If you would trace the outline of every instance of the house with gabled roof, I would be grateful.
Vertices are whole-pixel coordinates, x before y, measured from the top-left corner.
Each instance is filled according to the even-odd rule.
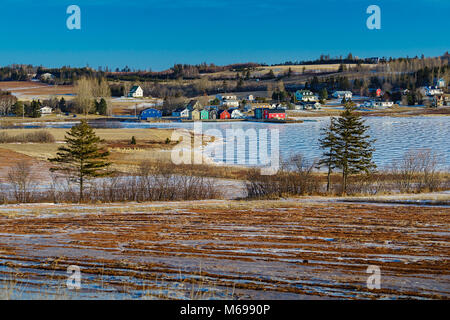
[[[238,109],[236,108],[234,109],[229,109],[228,112],[229,112],[232,119],[242,119],[244,118],[244,114]]]
[[[188,108],[178,108],[172,112],[172,116],[175,117],[186,118],[186,119],[190,117],[190,112],[192,111]]]
[[[213,109],[209,110],[209,119],[214,120],[216,120],[218,117],[218,111],[216,109]]]
[[[312,91],[308,90],[298,90],[297,92],[296,90],[295,96],[298,102],[299,101],[318,101],[318,98]]]
[[[218,115],[220,119],[230,119],[231,117],[230,113],[226,110],[221,110]]]
[[[193,100],[195,99],[191,100],[190,100],[187,106],[190,110],[199,109],[197,110],[203,109],[203,107],[201,103],[197,100]]]
[[[52,113],[53,111],[51,107],[47,106],[42,106],[44,107],[40,108],[40,112],[42,116],[47,115],[53,114]]]
[[[148,108],[146,109],[141,111],[139,118],[142,120],[145,120],[157,118],[161,118],[162,116],[162,111],[152,108]]]
[[[190,116],[188,117],[192,120],[200,120],[200,115],[201,117],[200,111],[197,109],[192,109],[194,110],[190,111]]]
[[[135,98],[139,97],[143,97],[143,89],[139,86],[133,86],[130,90],[128,94],[128,97],[132,97]]]
[[[203,120],[208,120],[209,118],[209,111],[206,109],[204,109],[200,111],[200,119]]]

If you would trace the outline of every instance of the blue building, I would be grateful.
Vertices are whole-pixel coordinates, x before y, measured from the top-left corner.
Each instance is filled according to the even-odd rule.
[[[153,108],[149,108],[142,111],[141,111],[140,115],[140,119],[142,120],[146,120],[154,118],[161,118],[162,116],[162,112],[159,110]]]

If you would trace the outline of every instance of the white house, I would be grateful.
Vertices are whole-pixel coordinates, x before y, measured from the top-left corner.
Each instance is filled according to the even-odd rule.
[[[270,108],[273,109],[282,109],[286,110],[287,108],[287,106],[280,103],[275,103],[271,105]]]
[[[430,87],[427,87],[426,94],[426,95],[430,96],[441,95],[443,94],[443,90],[441,88],[434,86]]]
[[[190,118],[190,114],[192,110],[188,108],[179,108],[172,112],[172,116],[174,117],[189,118]]]
[[[348,99],[352,99],[352,95],[353,95],[351,91],[336,91],[333,93],[333,97],[337,99],[341,99],[343,98]]]
[[[40,108],[40,111],[41,115],[47,115],[52,114],[52,108],[47,106],[43,106],[45,107]]]
[[[425,87],[421,87],[419,90],[422,95],[426,96],[430,96],[441,95],[443,94],[443,90],[441,88],[434,86],[429,86],[431,87],[426,86]]]
[[[297,101],[318,101],[318,97],[315,95],[309,90],[297,90],[295,94]]]
[[[237,96],[236,95],[224,94],[219,94],[215,96],[217,97],[216,98],[221,101],[226,100],[237,100]]]
[[[234,109],[231,111],[230,109],[229,111],[231,115],[231,118],[234,119],[240,119],[244,118],[244,114],[238,109]]]
[[[446,81],[442,78],[438,79],[436,82],[436,86],[440,88],[444,88],[446,87],[445,82]]]
[[[392,107],[394,103],[391,101],[372,101],[368,103],[365,104],[369,107],[378,108],[383,108]]]
[[[316,110],[320,109],[321,105],[320,103],[316,102],[302,102],[299,107],[296,106],[297,111],[299,108],[305,110]]]
[[[128,97],[132,97],[135,98],[139,97],[143,97],[143,91],[141,87],[139,86],[133,86],[130,90],[128,94]]]
[[[236,95],[224,94],[219,94],[215,96],[220,102],[220,106],[222,106],[228,108],[239,107],[239,102]]]
[[[228,100],[228,99],[226,100],[222,100],[220,103],[221,106],[230,108],[231,107],[239,107],[239,101],[237,100],[232,99]]]
[[[41,81],[47,81],[52,80],[56,77],[53,74],[49,73],[45,73],[41,75],[40,78]]]

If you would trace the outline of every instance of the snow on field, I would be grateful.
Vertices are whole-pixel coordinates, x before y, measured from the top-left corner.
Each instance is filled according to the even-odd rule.
[[[94,205],[43,205],[7,206],[9,210],[0,215],[0,295],[7,292],[6,299],[49,298],[71,295],[65,292],[66,270],[68,265],[80,265],[83,274],[82,289],[77,291],[80,298],[138,299],[142,298],[213,299],[288,299],[322,298],[369,299],[375,298],[392,299],[407,298],[446,299],[450,297],[448,262],[448,249],[449,208],[398,206],[377,206],[365,204],[335,203],[325,205],[319,202],[300,203],[295,200],[267,201],[210,201],[169,203]],[[375,291],[366,288],[368,265],[377,265],[382,271],[382,288]],[[20,289],[8,283],[8,279],[20,280]],[[9,285],[9,290],[1,290]]]

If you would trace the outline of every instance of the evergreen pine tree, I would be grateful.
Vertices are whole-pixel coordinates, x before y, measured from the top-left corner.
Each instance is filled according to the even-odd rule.
[[[27,115],[28,115],[33,118],[40,118],[41,116],[41,110],[40,112],[41,105],[40,101],[33,100],[30,105],[28,109]]]
[[[99,102],[95,101],[95,105],[96,111],[99,115],[106,115],[107,113],[107,103],[105,99],[103,98],[101,98],[101,100]]]
[[[318,163],[318,167],[326,166],[328,170],[327,173],[327,192],[331,191],[330,190],[331,184],[331,175],[333,171],[337,166],[337,153],[336,147],[337,147],[336,118],[332,117],[330,119],[330,125],[327,127],[322,129],[323,138],[319,139],[320,146],[323,151],[322,156]]]
[[[376,166],[372,161],[372,154],[374,150],[372,145],[375,140],[371,140],[369,135],[366,133],[369,127],[364,124],[364,121],[361,116],[355,113],[355,107],[350,103],[345,104],[345,110],[337,120],[335,129],[337,134],[336,145],[336,153],[337,157],[336,162],[336,166],[342,170],[342,175],[343,181],[342,185],[343,189],[343,194],[346,194],[347,188],[348,176],[351,174],[356,174],[362,172],[367,173],[376,168]]]
[[[324,103],[328,98],[328,92],[326,88],[322,88],[319,93],[319,101],[320,99],[321,103]]]
[[[64,98],[65,97],[62,97],[59,102],[58,105],[58,106],[61,111],[62,112],[66,112],[68,111],[67,108],[66,102]]]
[[[19,101],[17,101],[13,106],[13,110],[12,110],[16,117],[22,117],[24,115],[25,111],[23,102]]]
[[[103,142],[95,133],[93,129],[89,126],[85,120],[82,120],[80,124],[72,127],[65,138],[66,146],[59,147],[56,158],[47,159],[51,162],[56,164],[57,166],[50,169],[52,171],[62,171],[69,175],[71,179],[79,184],[79,202],[83,201],[84,182],[91,178],[107,176],[109,173],[104,170],[111,164],[106,160],[110,152],[101,150],[99,144]]]

